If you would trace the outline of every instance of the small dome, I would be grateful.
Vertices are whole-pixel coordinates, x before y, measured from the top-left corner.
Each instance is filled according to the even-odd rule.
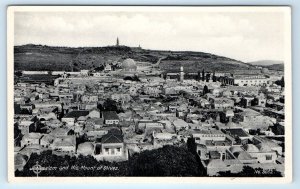
[[[236,152],[240,152],[244,150],[239,146],[233,146],[229,148],[230,152],[235,153]]]
[[[110,134],[118,135],[122,135],[122,131],[119,129],[114,128],[112,129],[111,129],[107,132]]]
[[[252,152],[256,153],[254,152],[259,152],[259,150],[255,145],[251,144],[248,144],[244,146],[244,148],[247,152],[251,153]]]
[[[250,155],[246,152],[244,151],[239,151],[241,152],[237,152],[233,153],[236,158],[240,160],[251,160],[252,159]]]
[[[87,118],[84,116],[80,116],[78,119],[78,121],[85,121]]]
[[[136,71],[137,69],[137,67],[136,62],[132,59],[128,59],[130,58],[126,59],[125,59],[122,64],[122,69],[125,71]]]
[[[78,145],[77,153],[81,154],[90,155],[88,154],[93,154],[94,150],[94,146],[93,144],[89,142],[84,142],[86,143],[82,143]]]
[[[267,68],[266,68],[264,68],[260,71],[265,74],[270,72],[269,71]]]
[[[260,143],[256,145],[257,147],[260,151],[261,152],[271,152],[272,150],[267,144],[263,143]]]
[[[227,127],[232,128],[236,128],[237,126],[237,124],[231,121],[227,123],[226,126]]]
[[[56,119],[52,119],[51,121],[50,119],[50,123],[55,124],[60,124],[61,123],[60,120]]]
[[[188,109],[188,106],[185,104],[181,104],[178,108],[179,111],[184,111]]]

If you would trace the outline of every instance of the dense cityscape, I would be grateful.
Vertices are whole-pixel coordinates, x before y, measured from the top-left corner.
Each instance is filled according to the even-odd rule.
[[[284,71],[272,70],[258,66],[254,68],[228,71],[198,70],[187,72],[184,64],[175,72],[167,72],[161,69],[159,65],[163,57],[153,64],[124,57],[124,58],[108,63],[101,69],[83,69],[76,71],[35,71],[19,70],[15,71],[14,92],[14,136],[15,172],[16,176],[36,176],[33,166],[45,167],[38,173],[44,176],[70,176],[72,171],[77,166],[86,167],[86,173],[89,166],[97,165],[100,176],[284,176],[285,164],[284,119]],[[57,159],[56,165],[68,167],[66,172],[57,173],[46,167],[46,160]],[[152,166],[156,167],[157,175],[150,170]],[[158,171],[160,166],[166,166],[162,171]],[[140,164],[132,172],[134,164]],[[120,171],[123,165],[127,170]],[[117,39],[116,48],[120,45]],[[107,169],[103,173],[103,165]]]

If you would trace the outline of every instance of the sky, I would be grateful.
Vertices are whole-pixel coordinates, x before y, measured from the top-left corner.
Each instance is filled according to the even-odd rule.
[[[267,11],[269,12],[242,11],[236,12],[223,10],[225,11],[212,12],[202,11],[157,11],[153,12],[149,11],[102,11],[84,12],[56,11],[47,12],[43,11],[37,12],[15,12],[14,19],[14,45],[35,44],[54,46],[85,47],[94,47],[114,45],[118,36],[121,45],[132,46],[140,46],[145,49],[162,50],[197,51],[211,53],[247,62],[259,60],[284,60],[285,29],[284,24],[285,24],[284,13],[281,11]]]

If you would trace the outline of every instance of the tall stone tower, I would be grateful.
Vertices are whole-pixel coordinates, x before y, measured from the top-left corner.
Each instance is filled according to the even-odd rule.
[[[119,46],[119,38],[117,36],[116,45],[117,46]]]
[[[183,66],[181,66],[180,69],[180,81],[181,83],[184,79],[184,75]]]

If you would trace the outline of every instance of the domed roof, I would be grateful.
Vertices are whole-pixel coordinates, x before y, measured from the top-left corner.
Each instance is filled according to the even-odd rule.
[[[51,118],[50,123],[54,124],[58,124],[62,122],[61,121],[57,119],[52,119]]]
[[[122,131],[119,129],[113,128],[109,130],[108,133],[111,134],[118,135],[122,135]]]
[[[133,69],[134,70],[138,69],[137,68],[136,62],[132,59],[128,58],[129,59],[125,59],[122,64],[122,68],[126,70],[132,70]]]
[[[235,153],[236,152],[240,152],[244,150],[239,146],[233,146],[229,148],[230,152]]]
[[[237,124],[231,121],[227,123],[226,126],[227,127],[232,128],[236,128],[237,126]]]
[[[255,145],[251,144],[246,144],[244,147],[244,148],[246,151],[251,153],[252,152],[259,152],[259,150]]]
[[[241,152],[237,152],[233,153],[236,158],[240,160],[251,160],[252,159],[250,155],[246,152],[244,151],[239,151]]]
[[[87,118],[84,116],[80,116],[78,119],[78,121],[85,121]]]
[[[269,152],[273,150],[266,144],[264,143],[260,143],[256,145],[258,149],[262,152]]]
[[[178,108],[179,111],[182,111],[187,110],[188,106],[185,104],[181,104]]]
[[[268,73],[270,71],[266,68],[264,68],[260,71],[263,73]]]
[[[82,143],[78,145],[78,147],[77,152],[81,154],[92,154],[94,150],[94,146],[93,144],[89,142],[84,142],[86,143]]]

